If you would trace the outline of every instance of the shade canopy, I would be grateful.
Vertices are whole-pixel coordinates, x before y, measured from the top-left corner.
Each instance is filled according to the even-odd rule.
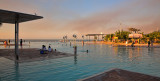
[[[19,44],[18,46],[19,40],[19,23],[29,21],[44,18],[41,16],[37,16],[36,14],[34,15],[28,14],[17,12],[5,10],[0,9],[0,23],[6,23],[15,24],[15,54],[16,60],[19,60],[19,55],[18,48]],[[21,45],[22,47],[22,44]]]
[[[5,10],[0,9],[0,23],[5,23],[16,24],[14,23],[18,21],[19,23],[28,21],[44,18],[41,16],[34,15],[23,13],[17,12]]]
[[[86,36],[96,36],[99,35],[97,36],[102,35],[108,35],[106,34],[86,34]]]

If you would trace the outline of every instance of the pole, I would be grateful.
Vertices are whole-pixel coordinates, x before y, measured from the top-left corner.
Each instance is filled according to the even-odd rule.
[[[98,42],[99,40],[99,34],[98,36]]]
[[[103,34],[102,36],[102,42],[103,40]]]
[[[19,32],[19,26],[18,17],[20,16],[17,15],[15,23],[15,56],[16,60],[19,60],[19,57],[18,46],[19,34],[18,36]]]

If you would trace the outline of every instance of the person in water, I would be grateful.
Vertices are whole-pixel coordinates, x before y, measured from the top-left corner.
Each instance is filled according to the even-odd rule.
[[[52,49],[50,45],[48,48],[49,53],[50,52],[52,52]]]
[[[21,47],[23,42],[21,38],[20,40],[20,45]]]
[[[131,45],[132,47],[136,47],[134,45],[134,43],[135,45],[134,40]]]
[[[5,39],[4,44],[4,45],[8,45],[7,41]]]
[[[150,47],[150,41],[148,41],[148,47]]]
[[[8,44],[10,44],[10,40],[8,40]]]
[[[48,50],[47,50],[45,45],[42,45],[42,49],[40,50],[40,54],[47,54],[48,52]]]
[[[47,50],[45,45],[42,45],[42,50],[46,51]]]

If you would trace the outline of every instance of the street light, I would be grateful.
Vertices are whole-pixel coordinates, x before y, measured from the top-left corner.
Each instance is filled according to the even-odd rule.
[[[82,40],[82,45],[84,45],[84,35],[82,35],[83,41]]]
[[[76,34],[73,34],[73,38],[75,38],[74,44],[75,44],[74,46],[76,46],[76,40],[77,36]]]
[[[102,39],[103,41],[103,34],[102,36],[103,33],[101,31]]]
[[[72,37],[77,38],[77,35],[75,34],[72,35],[74,36]]]
[[[65,37],[66,40],[65,40],[67,43],[67,34]]]
[[[84,35],[82,35],[83,40],[84,39]]]

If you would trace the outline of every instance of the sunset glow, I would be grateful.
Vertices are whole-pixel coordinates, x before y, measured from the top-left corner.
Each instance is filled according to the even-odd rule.
[[[14,11],[18,12],[22,12],[30,14],[36,14],[44,17],[43,19],[30,22],[21,23],[19,32],[20,34],[20,38],[27,39],[60,39],[65,35],[67,35],[69,39],[70,38],[71,38],[73,34],[77,34],[77,36],[81,37],[81,35],[96,33],[98,34],[102,31],[104,35],[105,34],[113,33],[121,28],[121,29],[126,30],[130,27],[133,27],[141,29],[141,32],[147,33],[155,31],[160,28],[160,22],[159,24],[160,18],[160,0],[13,0],[0,0],[0,8],[6,10]],[[14,25],[10,24],[3,23],[3,24],[0,28],[0,39],[14,39]],[[120,28],[120,24],[121,22],[121,26]]]

